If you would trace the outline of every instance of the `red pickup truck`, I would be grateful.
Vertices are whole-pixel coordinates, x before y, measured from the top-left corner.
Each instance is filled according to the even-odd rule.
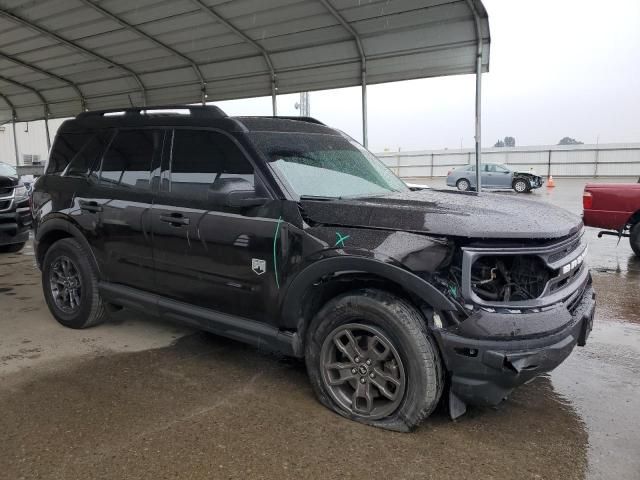
[[[583,197],[584,217],[585,225],[604,229],[597,236],[610,235],[629,237],[631,246],[636,256],[640,257],[640,178],[638,183],[603,183],[599,184],[593,183],[585,185]]]

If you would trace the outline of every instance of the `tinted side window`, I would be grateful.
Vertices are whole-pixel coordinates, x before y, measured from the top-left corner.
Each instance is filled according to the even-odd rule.
[[[170,189],[172,193],[196,199],[206,200],[210,189],[215,189],[216,180],[227,178],[241,178],[254,185],[254,171],[252,166],[231,139],[224,135],[216,132],[191,130],[176,130],[174,134],[171,162]]]
[[[47,168],[47,174],[59,174],[64,171],[78,153],[94,134],[86,131],[81,133],[59,133],[51,151]]]
[[[86,176],[93,167],[99,167],[100,160],[108,144],[111,137],[111,132],[100,132],[93,135],[89,140],[74,157],[66,170],[65,175],[70,176]]]
[[[107,150],[103,158],[100,178],[100,182],[113,186],[132,187],[147,190],[151,190],[151,168],[154,156],[160,154],[162,138],[162,132],[157,130],[124,130],[118,132]]]

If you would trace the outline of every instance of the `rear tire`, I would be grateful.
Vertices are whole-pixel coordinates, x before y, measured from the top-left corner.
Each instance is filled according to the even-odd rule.
[[[640,257],[640,221],[631,228],[630,237],[630,244],[633,251],[637,257]]]
[[[88,258],[88,254],[75,239],[65,238],[54,243],[47,251],[43,262],[42,283],[45,300],[51,312],[58,322],[67,327],[77,329],[87,328],[103,322],[107,315],[104,303],[99,295],[97,273]]]
[[[313,319],[307,333],[305,357],[308,373],[314,392],[322,404],[342,416],[365,424],[396,431],[410,431],[431,414],[438,404],[444,386],[443,369],[438,350],[427,330],[424,317],[408,302],[384,291],[365,289],[341,295],[328,302]]]
[[[27,242],[24,242],[20,243],[0,246],[0,253],[16,253],[22,250]]]
[[[471,187],[469,180],[465,179],[461,179],[456,182],[456,186],[459,191],[469,191]]]

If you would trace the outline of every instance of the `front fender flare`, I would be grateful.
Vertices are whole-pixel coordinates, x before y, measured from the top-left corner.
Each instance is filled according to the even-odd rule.
[[[305,292],[315,283],[326,275],[341,272],[361,272],[375,275],[393,282],[401,286],[427,303],[434,309],[452,311],[457,310],[456,306],[439,290],[431,284],[415,274],[397,266],[362,257],[333,257],[317,261],[302,271],[295,277],[285,293],[281,311],[282,327],[296,329],[300,331],[304,320],[301,315]]]

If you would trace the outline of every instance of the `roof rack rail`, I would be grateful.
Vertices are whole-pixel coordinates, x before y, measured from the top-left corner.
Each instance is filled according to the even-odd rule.
[[[310,123],[326,126],[325,124],[317,119],[312,117],[302,116],[278,116],[274,117],[270,117],[273,118],[300,121]]]
[[[83,112],[77,115],[75,119],[85,119],[99,117],[112,117],[125,116],[146,115],[190,115],[195,117],[216,119],[227,118],[227,114],[217,106],[187,105],[160,105],[162,106],[118,108]]]

